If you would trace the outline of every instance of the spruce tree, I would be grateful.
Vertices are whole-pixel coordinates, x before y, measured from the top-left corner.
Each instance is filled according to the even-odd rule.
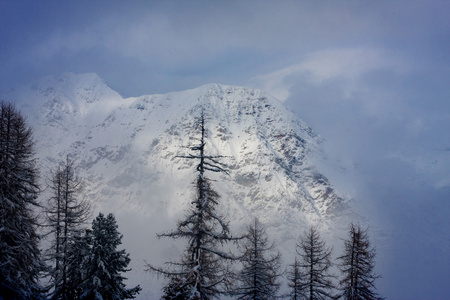
[[[92,246],[90,250],[89,258],[83,266],[85,269],[85,277],[82,286],[83,292],[79,299],[102,299],[106,300],[121,299],[132,299],[138,294],[141,289],[139,285],[133,288],[127,289],[124,282],[126,278],[122,276],[122,273],[131,270],[126,268],[130,262],[129,254],[124,250],[118,250],[117,248],[121,243],[122,236],[118,231],[118,226],[113,214],[109,214],[106,217],[100,212],[92,224]]]
[[[44,267],[40,255],[40,251],[38,247],[39,237],[36,231],[38,225],[34,210],[40,204],[36,201],[39,190],[37,181],[38,171],[33,147],[32,130],[27,125],[22,115],[17,111],[13,105],[2,102],[0,113],[0,299],[38,299],[41,294],[41,288],[38,282],[39,275]]]
[[[212,188],[210,180],[206,176],[205,172],[220,172],[227,173],[223,164],[217,160],[222,156],[211,156],[206,154],[206,132],[204,111],[196,122],[201,133],[199,144],[190,148],[197,154],[180,157],[198,161],[196,168],[198,175],[195,183],[196,195],[185,219],[179,222],[176,230],[168,233],[158,235],[158,237],[182,238],[187,240],[187,246],[184,253],[179,261],[173,261],[168,263],[173,268],[164,268],[147,265],[148,270],[155,272],[168,278],[169,282],[164,289],[163,299],[208,299],[215,298],[225,291],[231,277],[228,270],[228,260],[235,259],[232,255],[223,251],[221,247],[224,243],[236,239],[231,237],[228,224],[221,215],[216,212],[216,208],[219,203],[219,194]]]
[[[281,254],[274,249],[274,243],[269,243],[266,232],[262,224],[256,218],[253,224],[248,227],[248,231],[243,246],[243,254],[241,258],[242,265],[242,269],[237,276],[238,283],[237,287],[231,294],[238,297],[238,299],[250,299],[254,300],[273,299],[277,298],[276,294],[281,284],[278,282]]]
[[[376,254],[375,249],[371,246],[367,229],[363,230],[359,225],[350,224],[349,239],[345,240],[344,249],[344,254],[338,258],[341,261],[339,266],[343,277],[340,282],[342,293],[342,297],[345,299],[352,300],[369,299],[367,300],[384,299],[377,294],[374,282],[379,276],[374,273],[375,262],[374,259]]]
[[[301,258],[299,266],[301,272],[300,279],[296,286],[306,298],[311,300],[316,299],[332,299],[336,298],[335,291],[335,287],[333,283],[334,276],[330,273],[332,248],[325,248],[325,242],[321,240],[319,233],[316,227],[310,227],[310,228],[301,239],[300,245],[297,245],[297,252]]]

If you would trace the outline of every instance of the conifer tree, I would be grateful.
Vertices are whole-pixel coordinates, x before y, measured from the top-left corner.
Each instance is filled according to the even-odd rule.
[[[54,195],[49,199],[46,211],[47,221],[49,230],[48,235],[53,235],[50,247],[47,251],[47,259],[50,263],[51,267],[50,266],[51,288],[55,289],[61,280],[60,279],[62,275],[61,268],[62,270],[62,256],[63,252],[62,241],[63,226],[62,213],[63,202],[62,189],[63,185],[62,180],[62,173],[59,168],[56,173],[53,175],[51,188]]]
[[[237,276],[238,284],[237,288],[230,294],[238,297],[238,299],[250,299],[254,300],[273,299],[277,298],[276,294],[281,284],[278,282],[281,254],[274,249],[274,243],[269,243],[267,235],[263,226],[256,218],[253,224],[249,226],[245,241],[243,247],[244,252],[241,259],[243,267]]]
[[[79,299],[83,293],[83,284],[87,277],[88,268],[92,262],[91,254],[92,240],[92,230],[87,228],[84,232],[76,233],[73,238],[68,248],[68,256],[67,275],[70,280],[70,286],[72,287],[70,291],[70,295],[71,299]]]
[[[63,165],[57,168],[53,175],[50,186],[53,195],[48,202],[47,212],[46,210],[49,231],[49,235],[53,236],[50,249],[47,254],[47,259],[51,264],[50,276],[52,279],[52,291],[50,295],[52,299],[72,299],[77,288],[79,288],[79,282],[76,282],[69,276],[68,269],[71,263],[69,250],[72,245],[77,242],[76,240],[81,234],[84,225],[90,215],[90,206],[88,202],[80,199],[81,183],[75,173],[74,162],[67,156]]]
[[[90,251],[90,255],[87,265],[84,265],[86,276],[82,285],[83,292],[79,299],[103,299],[107,300],[120,299],[132,299],[138,294],[141,289],[139,285],[133,288],[127,289],[124,283],[125,278],[122,273],[131,270],[126,268],[130,262],[129,254],[122,250],[116,249],[121,243],[122,236],[118,231],[118,226],[113,214],[109,214],[106,217],[100,212],[92,224],[92,246]]]
[[[34,210],[40,204],[36,201],[39,190],[37,181],[38,171],[33,147],[32,130],[27,125],[22,115],[17,111],[13,105],[2,102],[0,110],[0,299],[36,299],[40,297],[42,289],[38,283],[38,277],[44,266],[40,257],[40,251],[38,247],[39,237],[36,231],[38,225]]]
[[[376,254],[375,249],[371,246],[368,235],[368,229],[363,230],[359,225],[350,224],[349,239],[345,241],[344,248],[344,254],[338,258],[341,261],[339,266],[343,277],[340,282],[343,299],[352,300],[369,299],[367,300],[384,299],[376,293],[376,289],[374,283],[379,276],[374,273],[375,262],[374,259]]]
[[[300,245],[298,245],[297,253],[301,256],[300,265],[301,275],[296,287],[302,292],[306,299],[333,299],[337,297],[334,293],[335,287],[332,280],[334,276],[330,274],[332,248],[325,248],[325,242],[320,239],[319,233],[316,227],[310,227],[309,231],[305,233],[301,240]]]
[[[158,237],[182,238],[187,240],[187,246],[180,261],[167,263],[173,267],[168,269],[153,266],[148,264],[148,270],[161,274],[170,280],[164,290],[163,299],[211,299],[226,291],[226,287],[229,283],[230,276],[227,260],[234,259],[232,255],[223,251],[221,247],[224,243],[236,239],[231,237],[228,224],[221,215],[216,212],[219,196],[217,192],[212,188],[210,180],[206,176],[206,171],[227,173],[223,164],[217,160],[222,156],[211,156],[206,154],[206,132],[204,111],[196,121],[201,133],[199,144],[190,148],[198,154],[180,157],[198,161],[196,168],[198,175],[195,183],[196,195],[185,219],[179,222],[176,230],[168,233],[158,235]]]
[[[300,269],[300,262],[296,256],[294,262],[294,263],[288,266],[287,273],[286,271],[287,276],[289,291],[288,295],[289,299],[294,300],[298,300],[307,298],[306,297],[304,291],[302,288],[302,283],[303,275]]]

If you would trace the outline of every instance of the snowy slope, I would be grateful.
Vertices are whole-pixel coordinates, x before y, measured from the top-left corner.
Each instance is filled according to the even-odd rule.
[[[116,213],[120,230],[124,235],[124,247],[130,252],[134,269],[130,281],[144,285],[143,299],[156,296],[160,289],[149,274],[141,274],[144,259],[154,262],[179,253],[180,248],[169,241],[156,241],[154,233],[173,229],[193,196],[192,182],[195,176],[192,161],[177,157],[189,153],[188,146],[195,144],[198,136],[194,122],[203,106],[207,117],[207,154],[227,156],[222,161],[229,166],[230,175],[211,174],[214,186],[221,196],[221,213],[226,214],[234,231],[239,234],[254,215],[268,226],[268,233],[287,249],[292,246],[309,223],[318,223],[325,232],[346,226],[351,211],[349,199],[337,193],[326,177],[318,172],[313,162],[320,154],[321,137],[284,107],[278,100],[259,90],[213,84],[186,91],[124,99],[108,87],[94,74],[76,75],[67,73],[58,78],[45,78],[27,87],[4,95],[3,99],[15,102],[34,128],[36,148],[44,179],[49,169],[53,168],[68,154],[74,155],[78,164],[78,173],[84,184],[83,196],[94,202],[96,211]]]

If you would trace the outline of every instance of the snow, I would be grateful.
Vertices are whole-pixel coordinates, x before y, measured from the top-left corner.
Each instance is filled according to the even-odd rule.
[[[224,155],[222,162],[228,165],[230,174],[210,174],[213,186],[221,196],[218,211],[229,219],[233,236],[239,236],[254,216],[267,226],[267,233],[276,240],[283,254],[296,252],[293,246],[300,232],[311,224],[320,224],[323,231],[338,234],[347,225],[351,210],[349,197],[337,194],[329,181],[315,169],[315,161],[322,155],[320,151],[321,137],[283,106],[281,102],[262,91],[241,87],[212,84],[185,91],[159,95],[145,95],[140,97],[124,98],[110,88],[95,74],[76,74],[66,73],[59,78],[47,77],[36,83],[3,96],[14,101],[33,127],[43,182],[51,169],[69,153],[76,155],[77,174],[83,180],[84,194],[95,206],[94,216],[98,211],[114,213],[124,236],[123,246],[131,255],[133,271],[128,274],[130,287],[139,284],[143,287],[142,300],[159,294],[159,283],[149,274],[142,274],[145,259],[150,263],[165,261],[180,250],[179,245],[155,239],[156,233],[167,232],[173,229],[193,199],[195,172],[194,162],[178,157],[191,154],[188,148],[198,143],[194,122],[203,105],[206,114],[207,140],[206,155]]]

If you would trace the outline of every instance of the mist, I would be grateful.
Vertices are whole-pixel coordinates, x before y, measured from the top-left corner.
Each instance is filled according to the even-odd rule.
[[[267,91],[288,106],[323,138],[323,157],[317,164],[339,191],[350,195],[376,239],[381,275],[379,289],[387,298],[404,299],[442,299],[449,295],[450,261],[450,201],[450,86],[447,81],[450,76],[450,2],[437,0],[363,1],[188,1],[33,1],[0,1],[0,95],[47,75],[58,77],[62,72],[96,73],[113,89],[125,97],[164,93],[194,88],[209,83],[217,83],[258,88]],[[130,215],[118,216],[119,227],[134,229],[127,221]],[[151,226],[158,226],[159,220],[151,220]],[[140,248],[125,237],[125,242]],[[140,253],[146,252],[143,244]]]

